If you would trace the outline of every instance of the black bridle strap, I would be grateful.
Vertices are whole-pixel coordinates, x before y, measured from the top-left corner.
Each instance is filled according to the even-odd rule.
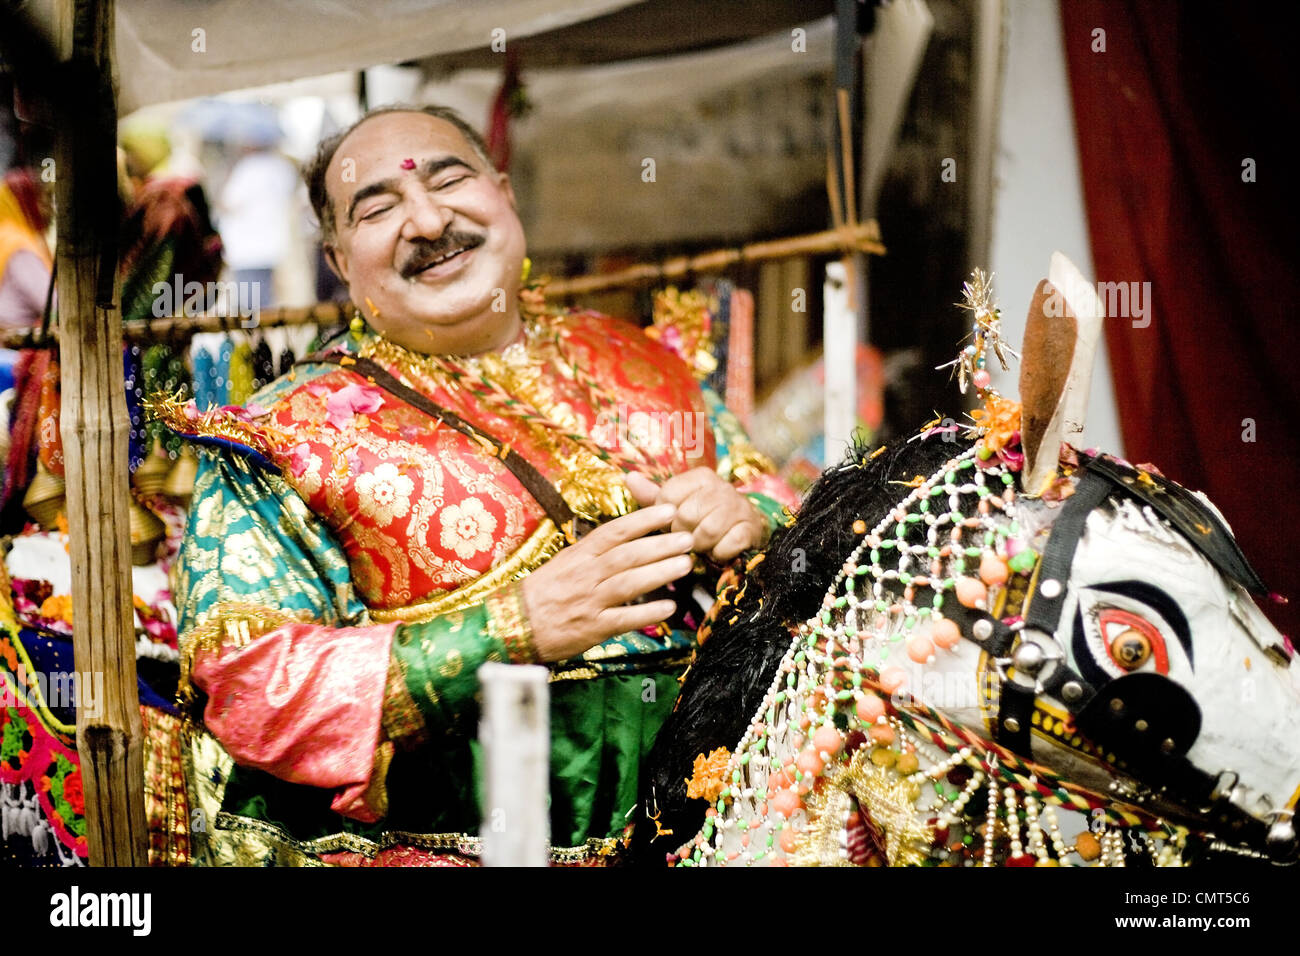
[[[1068,583],[1077,548],[1085,529],[1088,516],[1115,491],[1115,485],[1105,476],[1092,470],[1090,461],[1084,468],[1073,493],[1061,506],[1061,513],[1054,522],[1039,563],[1035,586],[1028,598],[1028,603],[1024,616],[1025,628],[1040,631],[1049,636],[1056,634],[1068,595]]]
[[[1049,534],[1024,614],[1024,630],[1041,632],[1049,638],[1054,638],[1068,597],[1068,583],[1076,551],[1085,529],[1088,515],[1112,493],[1113,487],[1109,480],[1085,467],[1073,493],[1063,504]],[[1032,675],[1028,684],[1012,678],[1003,679],[999,691],[999,709],[995,738],[1002,745],[1029,758],[1031,754],[1031,723],[1038,694],[1037,675]],[[1061,659],[1056,659],[1046,677],[1062,687],[1067,683],[1077,684],[1078,692],[1062,698],[1072,713],[1076,713],[1093,697],[1092,688]]]

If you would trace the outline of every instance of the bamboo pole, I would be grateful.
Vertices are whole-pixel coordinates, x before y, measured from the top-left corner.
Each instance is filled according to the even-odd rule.
[[[689,274],[717,272],[735,264],[854,249],[883,256],[885,252],[876,221],[872,220],[860,225],[833,229],[807,235],[750,243],[738,248],[717,250],[688,257],[676,257],[657,264],[642,264],[609,273],[551,280],[544,285],[543,290],[547,297],[559,297],[682,277]]]
[[[134,320],[121,323],[122,332],[126,340],[139,343],[153,342],[171,335],[231,331],[239,329],[250,332],[258,328],[312,324],[327,325],[348,320],[354,311],[350,303],[329,301],[302,307],[281,307],[261,310],[254,326],[245,325],[240,317],[213,311],[191,316],[167,316],[142,320]],[[43,344],[36,329],[15,330],[0,338],[0,347],[15,349],[39,347]]]
[[[62,377],[61,432],[65,459],[74,627],[74,662],[82,688],[89,678],[101,692],[91,708],[82,692],[77,709],[77,740],[83,781],[89,862],[96,866],[142,866],[147,864],[142,731],[136,678],[128,504],[128,419],[124,391],[120,319],[116,303],[116,216],[115,161],[116,113],[112,59],[114,0],[59,0],[56,7],[62,92],[55,155],[58,214],[58,283]]]
[[[738,247],[632,266],[619,271],[549,280],[541,289],[547,297],[558,298],[686,276],[690,274],[718,272],[732,265],[851,250],[883,255],[886,251],[875,219],[858,225],[845,226],[811,234],[754,242]],[[243,325],[239,317],[215,311],[192,316],[169,316],[121,323],[122,334],[132,342],[147,342],[171,335],[315,324],[327,325],[348,320],[355,309],[349,302],[321,302],[306,306],[261,309],[253,327]],[[13,330],[0,337],[0,347],[15,349],[41,347],[38,329]]]
[[[349,302],[326,301],[303,307],[282,307],[258,310],[256,321],[250,325],[239,317],[215,312],[210,312],[192,316],[169,316],[152,319],[123,322],[123,330],[126,337],[133,341],[150,341],[179,332],[189,334],[205,332],[226,332],[241,329],[250,333],[259,328],[297,326],[309,324],[328,325],[349,320],[355,310]]]

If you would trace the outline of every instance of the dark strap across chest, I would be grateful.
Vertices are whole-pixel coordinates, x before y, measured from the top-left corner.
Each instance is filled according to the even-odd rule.
[[[557,490],[539,470],[510,446],[401,381],[372,359],[355,356],[339,351],[313,353],[297,363],[302,365],[322,363],[333,364],[359,375],[427,415],[469,437],[499,460],[536,500],[556,526],[572,542],[594,527],[593,523],[576,515]]]

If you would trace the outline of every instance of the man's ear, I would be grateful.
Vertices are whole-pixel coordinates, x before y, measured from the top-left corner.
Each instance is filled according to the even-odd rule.
[[[509,175],[504,172],[498,172],[498,185],[505,193],[512,207],[517,210],[517,203]]]
[[[326,242],[322,246],[323,254],[329,267],[344,285],[348,284],[347,256],[335,244]]]

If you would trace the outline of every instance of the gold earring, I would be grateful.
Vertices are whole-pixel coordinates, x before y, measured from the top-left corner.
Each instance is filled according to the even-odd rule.
[[[358,309],[350,321],[350,329],[353,337],[358,340],[361,339],[366,329],[366,323]]]
[[[532,263],[530,257],[524,257],[521,270],[521,283],[526,283],[528,280],[531,273]]]

